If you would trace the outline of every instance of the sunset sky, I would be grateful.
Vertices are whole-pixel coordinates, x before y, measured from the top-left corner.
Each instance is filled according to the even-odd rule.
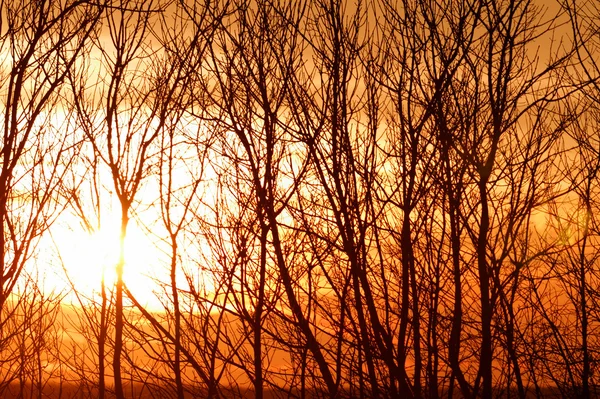
[[[592,0],[550,2],[518,0],[232,1],[111,0],[96,2],[70,0],[0,1],[0,217],[0,397],[107,398],[351,397],[372,398],[591,398],[600,395],[596,360],[600,351],[600,226],[597,217],[600,206],[600,96],[598,58],[600,7]]]

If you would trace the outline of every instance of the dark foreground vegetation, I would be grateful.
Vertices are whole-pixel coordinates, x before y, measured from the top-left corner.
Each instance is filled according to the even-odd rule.
[[[540,397],[587,398],[598,396],[600,347],[600,183],[600,9],[597,1],[459,0],[186,0],[3,0],[0,6],[0,397],[188,398],[192,397],[521,398]],[[89,290],[75,277],[92,273],[91,260],[69,265],[64,232],[91,237],[104,230],[107,212],[116,213],[121,248]],[[155,281],[140,289],[127,273],[132,268],[125,241],[133,226],[145,232],[153,248],[133,248],[139,257],[155,249],[160,255],[145,262]],[[147,309],[145,300],[153,291],[160,306]]]
[[[99,391],[77,383],[50,383],[45,385],[42,391],[42,398],[69,399],[75,399],[93,397],[97,397]],[[173,397],[168,391],[157,387],[149,388],[142,384],[132,386],[124,383],[124,391],[126,396],[142,399],[157,399]],[[27,384],[22,387],[18,384],[14,384],[5,391],[3,399],[12,399],[38,397],[40,390]],[[246,398],[250,399],[255,397],[254,391],[250,387],[243,389],[236,387],[222,388],[221,397],[225,399],[232,398]],[[266,388],[262,391],[264,399],[287,398],[299,397],[299,391],[293,390],[286,392],[279,389]],[[536,393],[530,392],[526,397],[533,398],[539,395],[545,398],[564,398],[564,393],[552,388],[545,388]],[[184,399],[206,398],[207,392],[202,392],[190,387],[185,387]],[[502,397],[516,397],[519,393],[503,391],[496,394]],[[316,398],[325,396],[323,392],[313,392],[305,395],[306,398]],[[106,397],[111,399],[115,398],[114,391],[110,385],[107,390]],[[358,394],[353,396],[342,390],[342,397],[359,398]],[[438,391],[439,397],[447,397],[449,393],[442,390]],[[456,391],[453,396],[460,397],[460,393]],[[572,392],[572,397],[577,397],[577,392]]]

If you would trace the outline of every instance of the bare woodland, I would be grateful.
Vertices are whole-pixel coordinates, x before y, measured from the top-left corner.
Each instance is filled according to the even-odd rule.
[[[0,218],[0,397],[37,398],[290,398],[588,398],[600,396],[600,219],[600,5],[591,0],[355,0],[1,0],[0,5]],[[90,236],[102,229],[108,204],[119,217],[115,238],[121,244],[114,262],[106,266],[116,277],[93,281],[93,290],[82,290],[66,263],[60,235],[66,230]],[[161,307],[149,308],[127,279],[126,238],[134,225],[141,229],[162,255],[152,260],[154,283],[147,287]],[[48,288],[44,275],[61,274],[65,288]]]

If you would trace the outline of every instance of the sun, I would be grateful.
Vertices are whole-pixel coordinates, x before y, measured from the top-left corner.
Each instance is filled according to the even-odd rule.
[[[62,278],[53,278],[47,283],[52,289],[69,291],[71,300],[84,303],[92,300],[100,294],[103,281],[108,292],[114,287],[116,280],[116,266],[119,260],[120,246],[120,221],[118,217],[108,218],[96,231],[88,232],[80,229],[61,227],[54,229],[52,236],[55,249],[55,255],[62,270]],[[139,302],[149,308],[160,308],[161,304],[155,293],[160,290],[157,281],[165,278],[164,253],[158,249],[152,238],[141,229],[135,221],[130,220],[124,244],[125,258],[123,281]]]
[[[119,243],[118,230],[116,237],[111,228],[104,228],[90,233],[86,232],[65,231],[60,233],[59,253],[63,264],[66,277],[76,290],[85,294],[89,294],[98,289],[102,280],[108,285],[112,285],[116,277],[114,266],[118,260]]]

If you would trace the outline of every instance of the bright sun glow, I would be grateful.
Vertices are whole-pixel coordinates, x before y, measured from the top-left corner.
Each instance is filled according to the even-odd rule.
[[[116,280],[116,267],[119,256],[120,243],[119,234],[120,224],[118,218],[111,218],[108,222],[103,224],[99,230],[91,234],[67,229],[62,229],[54,235],[54,241],[60,254],[64,272],[68,277],[76,290],[86,296],[99,294],[103,278],[108,291],[112,288]],[[158,288],[153,277],[164,278],[169,276],[161,259],[162,255],[148,236],[132,220],[129,224],[125,244],[125,263],[123,281],[141,303],[150,308],[156,309],[160,307],[160,303],[154,293]],[[53,285],[55,289],[69,286],[64,277],[62,282],[49,280],[48,284]]]

